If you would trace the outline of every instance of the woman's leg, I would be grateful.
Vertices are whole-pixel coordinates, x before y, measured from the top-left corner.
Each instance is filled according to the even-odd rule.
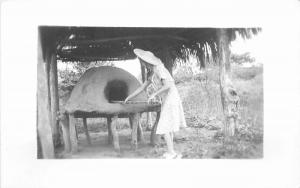
[[[166,142],[168,151],[168,153],[172,154],[175,153],[173,145],[173,137],[172,133],[166,133],[165,135],[164,133],[164,138]]]

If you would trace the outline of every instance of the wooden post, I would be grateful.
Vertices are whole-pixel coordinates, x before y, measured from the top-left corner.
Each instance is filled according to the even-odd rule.
[[[108,133],[108,144],[112,144],[113,143],[113,139],[111,125],[112,121],[111,117],[107,117],[107,121]]]
[[[151,145],[154,146],[157,144],[158,140],[158,136],[156,134],[157,127],[160,116],[160,112],[157,112],[156,120],[153,127],[152,128],[150,142],[151,140]]]
[[[90,136],[88,131],[87,122],[87,118],[82,118],[83,120],[83,124],[86,137],[88,144],[89,145],[91,145],[91,141]]]
[[[76,153],[78,150],[78,144],[76,134],[76,129],[75,118],[73,114],[69,114],[69,129],[70,135],[71,147],[71,151],[72,153]]]
[[[60,133],[59,128],[59,122],[57,116],[57,115],[59,111],[59,105],[58,88],[58,84],[57,65],[56,56],[55,52],[52,52],[51,56],[50,54],[50,63],[49,61],[50,67],[49,83],[50,85],[50,92],[51,100],[50,98],[51,104],[51,124],[53,136],[54,146],[56,147],[61,145]]]
[[[113,140],[114,149],[118,152],[120,152],[119,140],[117,130],[117,121],[116,121],[118,118],[118,116],[114,116],[112,117],[111,128]]]
[[[224,135],[227,137],[234,136],[235,133],[236,121],[238,114],[238,104],[239,98],[228,75],[228,71],[226,71],[226,65],[227,65],[227,69],[229,66],[227,64],[230,64],[229,59],[230,52],[229,47],[229,40],[228,36],[227,29],[218,29],[217,33],[218,39],[219,66],[220,80],[221,102],[222,102],[224,118]]]
[[[42,49],[41,42],[41,33],[39,33],[38,46],[38,54],[37,75],[37,127],[39,136],[41,144],[43,158],[54,158],[54,148],[53,144],[52,135],[50,115],[50,105],[48,100],[47,81],[46,64],[43,59]]]

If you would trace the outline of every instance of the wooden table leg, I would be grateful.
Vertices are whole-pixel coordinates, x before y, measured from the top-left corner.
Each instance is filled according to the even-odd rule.
[[[116,121],[118,117],[119,116],[113,116],[112,119],[111,128],[113,140],[114,149],[119,152],[120,151],[119,140],[117,130],[117,121]]]
[[[132,149],[137,149],[137,133],[139,118],[139,113],[134,113],[136,114],[131,114],[130,116],[132,124],[132,132],[131,137],[132,135],[131,141],[131,145]]]
[[[78,144],[76,136],[75,118],[73,114],[70,114],[69,117],[69,125],[70,135],[71,147],[71,151],[72,153],[76,153],[78,150]]]
[[[113,143],[113,139],[111,125],[112,121],[111,117],[107,117],[107,121],[108,135],[108,144],[112,144]]]
[[[139,115],[138,119],[138,123],[137,136],[137,140],[140,142],[144,142],[144,138],[143,129],[142,128],[140,118],[141,120],[141,115],[139,112],[138,117]]]
[[[145,142],[144,141],[144,137],[142,127],[140,121],[141,115],[142,114],[138,113],[139,114],[137,127],[137,141]],[[130,127],[132,130],[133,132],[133,120],[134,122],[133,118],[134,120],[133,116],[135,115],[130,115],[129,117]]]
[[[88,144],[89,145],[91,145],[91,141],[90,136],[88,131],[87,122],[87,118],[82,118],[83,120],[83,124],[86,137]]]
[[[66,114],[64,118],[65,119],[60,120],[60,121],[62,128],[63,132],[64,146],[64,151],[67,153],[71,152],[71,144],[70,135],[69,122],[69,118]]]
[[[152,128],[151,132],[151,136],[150,141],[151,139],[151,145],[154,146],[157,144],[158,140],[158,135],[156,135],[157,126],[160,116],[160,112],[157,112],[156,120]]]

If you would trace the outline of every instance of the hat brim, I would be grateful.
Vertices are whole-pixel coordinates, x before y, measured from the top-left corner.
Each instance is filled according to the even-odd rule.
[[[149,51],[145,51],[141,49],[135,49],[133,50],[136,55],[147,63],[154,65],[158,65],[162,64],[161,60],[157,57],[151,52]]]

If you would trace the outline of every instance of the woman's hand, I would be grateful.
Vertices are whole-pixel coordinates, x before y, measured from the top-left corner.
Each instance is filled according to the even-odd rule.
[[[127,97],[124,101],[124,104],[128,102],[130,98],[131,97]]]
[[[155,97],[156,96],[152,95],[150,97],[149,95],[148,102],[149,104]]]

